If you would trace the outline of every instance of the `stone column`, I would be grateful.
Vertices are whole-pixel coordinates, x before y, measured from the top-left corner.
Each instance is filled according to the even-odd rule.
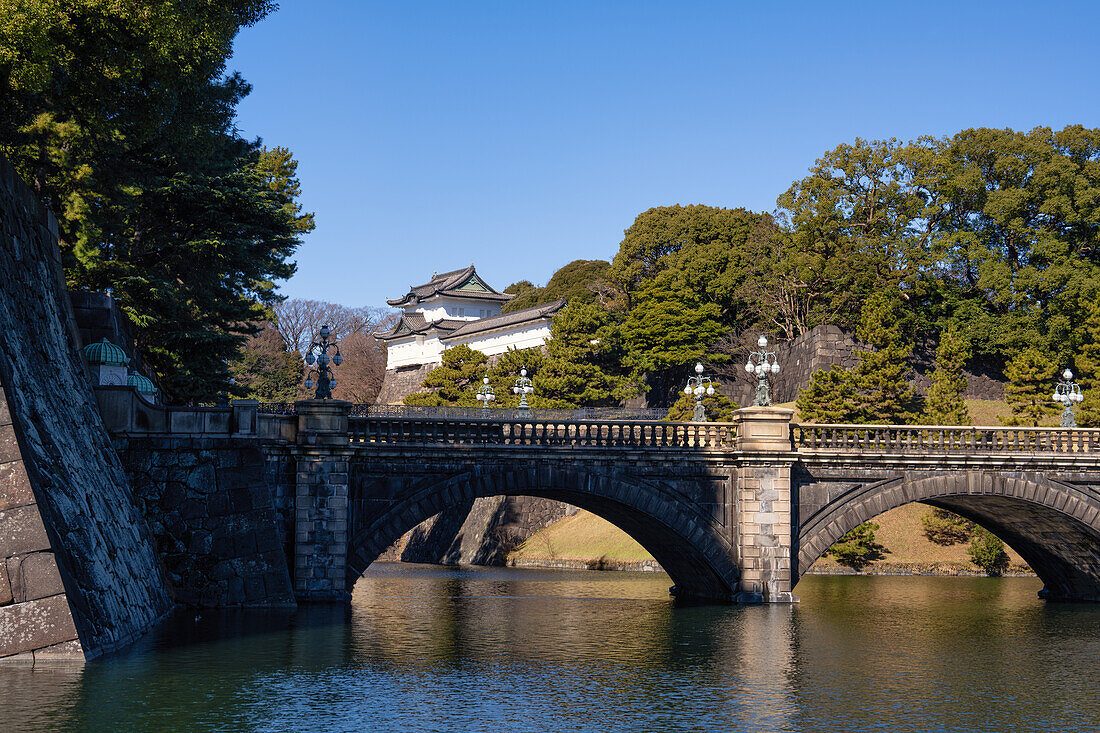
[[[793,411],[774,407],[749,407],[738,411],[737,417],[739,424],[737,447],[741,455],[735,496],[741,575],[740,591],[733,599],[738,602],[790,603],[797,600],[792,593],[792,563],[793,527],[791,469],[796,457],[792,450],[790,427]]]
[[[349,496],[349,463],[351,454],[348,426],[350,403],[336,400],[308,400],[295,403],[298,416],[297,444],[293,452],[297,463],[295,503],[295,538],[293,580],[296,599],[303,602],[330,602],[347,600],[346,558],[348,542]]]

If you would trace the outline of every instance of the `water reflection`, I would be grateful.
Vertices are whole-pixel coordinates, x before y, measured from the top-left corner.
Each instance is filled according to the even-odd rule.
[[[260,613],[180,614],[131,652],[75,670],[0,669],[0,699],[13,730],[484,730],[716,730],[743,731],[849,730],[1095,730],[1100,724],[1100,698],[1094,686],[1100,642],[1100,608],[1045,604],[1035,598],[1037,582],[1027,579],[812,577],[799,584],[800,606],[674,608],[665,575],[451,568],[376,564],[355,590],[351,607]]]

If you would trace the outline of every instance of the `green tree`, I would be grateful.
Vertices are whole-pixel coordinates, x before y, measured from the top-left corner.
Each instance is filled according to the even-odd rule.
[[[1019,352],[1008,364],[1005,370],[1005,374],[1009,381],[1006,387],[1006,399],[1012,411],[1012,417],[1005,423],[1014,425],[1025,424],[1036,426],[1045,418],[1056,411],[1051,396],[1054,386],[1054,376],[1057,366],[1049,357],[1035,347],[1029,347]]]
[[[840,538],[828,551],[840,564],[859,570],[883,556],[885,548],[876,542],[875,531],[879,529],[879,524],[871,522],[865,522],[850,531]]]
[[[645,284],[634,295],[632,307],[622,327],[622,334],[626,347],[624,365],[630,369],[634,378],[640,381],[644,374],[648,383],[651,403],[667,406],[674,400],[685,368],[702,359],[719,360],[725,357],[711,353],[711,349],[723,333],[718,304],[703,301],[699,293],[688,285],[687,281],[674,272],[665,272]]]
[[[740,325],[739,317],[744,305],[739,293],[744,282],[748,260],[747,243],[760,223],[771,220],[769,216],[740,209],[726,209],[701,205],[677,206],[652,208],[640,214],[626,231],[608,274],[630,294],[632,302],[635,295],[665,272],[672,272],[697,294],[700,301],[719,305],[718,319],[728,326]]]
[[[1085,307],[1086,317],[1079,331],[1079,343],[1078,352],[1074,361],[1078,371],[1077,380],[1082,388],[1084,399],[1078,406],[1076,412],[1077,423],[1083,427],[1100,427],[1100,303],[1099,294],[1090,297]]]
[[[277,330],[267,324],[258,334],[249,338],[242,348],[238,356],[230,365],[237,392],[250,399],[256,399],[263,402],[289,402],[297,399],[303,379],[303,361],[299,353],[288,349]]]
[[[707,420],[713,422],[730,422],[739,406],[723,393],[720,384],[714,384],[715,391],[714,395],[704,395],[702,400]],[[693,395],[681,392],[680,396],[670,408],[664,420],[683,422],[689,422],[693,420],[695,399]]]
[[[540,370],[539,394],[544,398],[575,407],[615,406],[638,391],[621,367],[624,354],[623,342],[615,318],[595,301],[571,300],[553,319],[550,338],[546,345],[545,361]]]
[[[879,289],[870,295],[861,308],[858,336],[870,348],[860,352],[858,365],[851,371],[835,366],[828,370],[819,370],[812,375],[810,382],[795,403],[803,420],[814,422],[864,424],[903,424],[911,421],[914,397],[906,378],[908,370],[907,363],[911,350],[904,332],[905,314],[896,295]]]
[[[487,371],[488,358],[484,354],[465,345],[458,345],[448,348],[443,352],[441,364],[430,372],[422,383],[422,387],[430,391],[411,394],[405,397],[404,404],[436,406],[440,405],[477,406],[476,391]]]
[[[970,540],[975,528],[974,523],[950,511],[936,507],[921,517],[921,521],[924,534],[930,542],[943,546],[949,546]]]
[[[819,369],[813,373],[807,386],[800,392],[796,402],[796,408],[802,421],[813,423],[834,424],[851,424],[858,423],[862,416],[858,411],[854,379],[849,371],[838,365],[834,365],[828,369]]]
[[[936,354],[936,366],[931,378],[931,385],[925,405],[926,421],[932,425],[967,425],[971,423],[964,396],[967,385],[963,367],[969,356],[969,350],[965,341],[954,330],[945,330],[942,334]]]
[[[603,260],[574,260],[556,271],[545,287],[523,287],[524,283],[531,285],[526,281],[515,284],[516,296],[502,307],[502,312],[511,312],[553,302],[564,297],[570,304],[582,301],[596,301],[598,293],[606,289],[608,284],[610,264]]]
[[[972,563],[978,566],[988,575],[994,576],[1001,575],[1008,568],[1009,558],[1005,550],[1004,542],[993,534],[981,526],[975,525],[973,535],[968,548],[968,553]]]
[[[292,159],[285,150],[268,151],[239,137],[234,125],[235,106],[250,88],[238,75],[224,73],[237,31],[260,20],[275,6],[265,0],[230,0],[216,4],[197,4],[180,0],[121,3],[110,0],[0,0],[0,76],[7,84],[0,109],[0,150],[58,216],[61,252],[71,287],[111,291],[131,323],[136,341],[158,373],[168,401],[201,403],[224,393],[230,373],[227,364],[277,299],[272,282],[289,277],[295,270],[289,259],[313,220],[298,209]]]
[[[573,407],[574,403],[544,394],[543,381],[543,373],[546,357],[540,347],[519,350],[514,348],[495,357],[494,362],[487,375],[494,390],[496,399],[493,404],[497,407],[517,407],[521,397],[515,393],[513,389],[522,369],[526,369],[528,378],[532,379],[535,392],[528,397],[528,405],[533,408],[564,408]]]

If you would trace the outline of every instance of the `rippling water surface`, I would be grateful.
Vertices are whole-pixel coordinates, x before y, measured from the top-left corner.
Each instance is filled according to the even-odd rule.
[[[75,670],[0,668],[0,730],[517,731],[1095,731],[1100,729],[1100,607],[1043,603],[1034,579],[810,576],[797,586],[802,603],[791,606],[675,608],[668,599],[669,578],[661,574],[540,571],[376,564],[356,587],[351,608],[307,608],[294,613],[190,613],[172,619],[135,649]]]

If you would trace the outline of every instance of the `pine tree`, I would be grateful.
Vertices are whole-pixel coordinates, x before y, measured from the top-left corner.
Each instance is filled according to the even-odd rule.
[[[854,374],[838,365],[834,365],[829,369],[820,369],[813,373],[809,383],[800,393],[796,402],[796,407],[802,421],[814,423],[839,424],[851,424],[860,422],[862,417],[858,407],[855,385]]]
[[[540,370],[539,395],[549,400],[576,407],[603,406],[615,406],[636,392],[621,366],[623,351],[622,338],[611,314],[594,301],[573,300],[554,316],[551,328],[551,337],[546,345],[546,359]]]
[[[644,284],[633,296],[633,305],[622,327],[622,333],[627,349],[625,364],[639,382],[644,375],[650,389],[650,402],[656,404],[670,404],[681,387],[679,375],[684,368],[706,357],[712,360],[724,358],[710,354],[711,348],[723,334],[719,306],[712,302],[705,302],[701,294],[688,285],[687,278],[674,271],[666,271]]]
[[[1078,371],[1077,380],[1081,387],[1085,399],[1076,408],[1077,424],[1083,427],[1100,427],[1100,303],[1094,298],[1089,301],[1087,315],[1081,329],[1082,344],[1074,361]]]
[[[487,371],[487,358],[484,354],[465,345],[459,345],[446,349],[443,353],[441,365],[430,372],[422,383],[423,388],[433,391],[411,394],[405,398],[404,403],[408,405],[445,405],[476,406],[478,402],[475,396],[477,388]]]
[[[912,421],[913,393],[906,378],[908,370],[907,362],[912,350],[903,333],[903,313],[900,299],[892,292],[878,290],[871,294],[863,304],[860,325],[857,331],[857,336],[873,350],[860,353],[855,380],[860,403],[860,422],[875,424],[903,424]]]
[[[966,378],[962,371],[969,354],[968,344],[953,330],[945,330],[942,334],[936,354],[936,367],[931,378],[932,384],[930,388],[925,407],[927,422],[932,425],[967,425],[971,423],[964,397],[966,386]]]
[[[1038,427],[1039,422],[1055,412],[1055,404],[1050,398],[1053,388],[1056,365],[1036,347],[1028,347],[1017,354],[1006,366],[1005,375],[1010,380],[1006,388],[1006,399],[1013,413],[1012,417],[1004,422],[1012,425],[1027,424]]]
[[[906,342],[902,327],[904,316],[898,298],[879,290],[867,298],[861,310],[861,318],[857,336],[871,348],[861,352],[856,369],[848,371],[837,365],[828,370],[819,370],[812,375],[810,383],[799,396],[796,405],[803,420],[821,423],[879,424],[902,424],[912,421],[913,394],[906,379],[911,346]]]

